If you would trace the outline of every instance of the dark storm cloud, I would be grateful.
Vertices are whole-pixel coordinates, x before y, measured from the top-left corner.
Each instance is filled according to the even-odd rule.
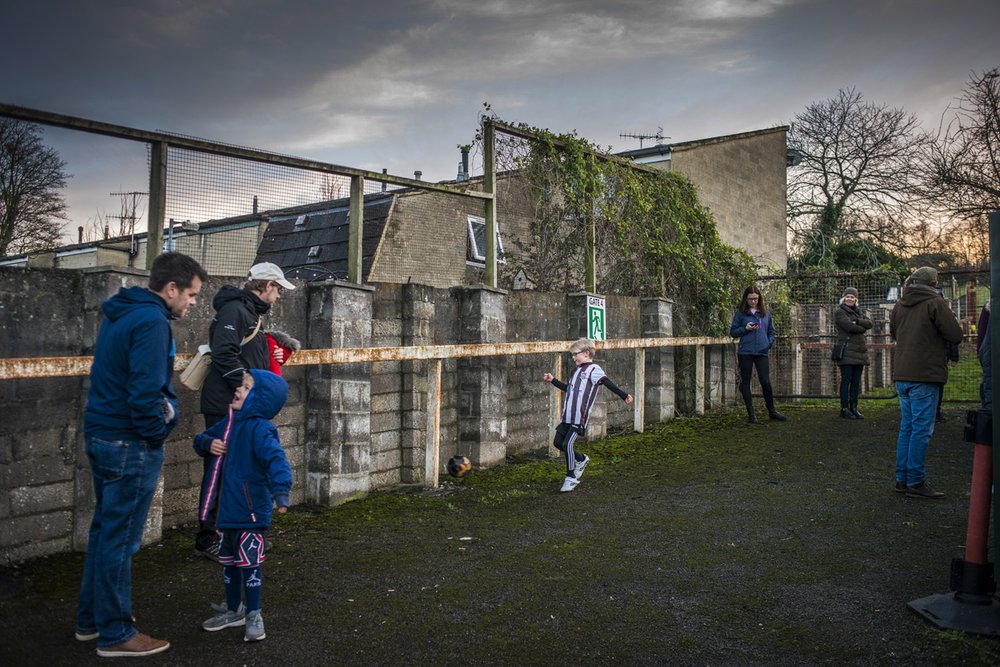
[[[599,145],[635,146],[617,136],[623,131],[655,132],[658,126],[677,141],[786,124],[810,102],[835,96],[839,88],[856,87],[866,98],[917,113],[925,125],[933,125],[972,72],[1000,65],[1000,48],[994,34],[1000,22],[1000,3],[975,0],[671,0],[639,1],[443,0],[405,1],[183,0],[59,2],[6,2],[0,23],[0,101],[150,129],[160,129],[403,174],[418,168],[434,179],[454,176],[456,144],[470,141],[484,100],[505,119],[565,132],[575,129]],[[120,179],[108,176],[112,190]]]

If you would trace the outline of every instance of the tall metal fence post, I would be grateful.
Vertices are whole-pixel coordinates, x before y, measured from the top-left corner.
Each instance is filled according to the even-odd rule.
[[[362,284],[363,254],[364,178],[360,176],[352,176],[350,190],[348,248],[348,281],[357,284]]]
[[[991,302],[993,294],[1000,295],[1000,210],[989,213],[989,225],[990,253],[990,274]],[[1000,377],[1000,326],[993,322],[991,317],[991,326],[989,326],[989,340],[983,343],[991,346],[991,374],[993,379]],[[993,493],[993,524],[994,544],[993,559],[996,563],[1000,552],[1000,493]],[[993,443],[1000,443],[1000,419],[992,419],[992,437]],[[993,480],[1000,480],[1000,455],[993,454]]]
[[[634,410],[634,430],[639,433],[644,432],[645,381],[645,367],[646,353],[645,349],[636,349],[634,356],[634,385],[632,393],[634,400],[633,408]]]
[[[162,252],[163,242],[163,231],[166,209],[166,193],[167,159],[168,148],[166,142],[155,142],[150,144],[150,172],[146,256],[145,269],[150,270],[155,259]]]
[[[705,345],[697,345],[695,348],[695,404],[694,408],[697,415],[704,415],[705,411],[705,386],[706,382],[705,361]]]
[[[590,293],[596,293],[596,232],[594,216],[590,213],[586,217],[586,235],[585,254],[586,276],[586,291]]]
[[[554,458],[559,457],[561,453],[553,444],[557,427],[561,420],[562,394],[559,390],[553,387],[549,393],[549,415],[548,452],[549,456]],[[562,365],[562,353],[553,353],[551,365],[554,378],[558,380],[563,380]]]
[[[484,284],[488,287],[496,289],[498,285],[496,246],[497,230],[496,201],[496,161],[495,128],[491,120],[487,119],[484,123],[483,141],[484,145],[484,166],[483,191],[493,196],[485,201],[485,227],[484,231],[485,265]]]
[[[427,465],[426,472],[426,478],[431,486],[436,488],[439,484],[440,468],[440,428],[442,360],[437,358],[427,366],[427,392],[425,404],[427,412],[427,431],[426,454]]]

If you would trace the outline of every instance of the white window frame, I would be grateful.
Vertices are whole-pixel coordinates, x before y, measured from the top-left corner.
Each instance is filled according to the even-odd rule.
[[[483,239],[485,242],[485,218],[473,215],[467,215],[467,225],[469,240],[469,246],[473,260],[467,260],[468,264],[484,267],[486,259],[485,254],[485,248],[480,248],[476,235],[476,226],[481,224],[483,231]],[[497,258],[497,262],[501,264],[506,263],[502,242],[499,220],[496,225]]]

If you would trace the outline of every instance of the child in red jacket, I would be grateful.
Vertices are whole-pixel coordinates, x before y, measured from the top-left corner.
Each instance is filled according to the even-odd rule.
[[[281,375],[281,367],[291,356],[295,352],[301,349],[301,343],[296,339],[284,332],[273,330],[264,331],[265,338],[268,346],[268,357],[270,364],[268,370],[278,375]]]

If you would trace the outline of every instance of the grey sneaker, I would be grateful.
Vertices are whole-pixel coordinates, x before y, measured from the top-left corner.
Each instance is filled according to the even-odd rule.
[[[567,476],[559,492],[569,492],[573,491],[580,482],[575,477]]]
[[[83,642],[94,640],[99,638],[99,632],[95,631],[83,631],[79,629],[75,629],[75,636],[76,640]]]
[[[217,631],[231,627],[238,627],[242,626],[246,623],[246,619],[243,613],[239,611],[231,611],[227,610],[210,618],[203,622],[202,626],[204,630],[211,632]]]
[[[222,601],[221,603],[211,603],[211,607],[214,611],[218,613],[222,613],[228,611],[228,607],[226,602]],[[236,611],[241,614],[245,614],[245,605],[242,601]]]
[[[260,610],[257,610],[249,613],[246,617],[246,625],[244,639],[245,642],[259,641],[266,638],[263,619]]]
[[[579,479],[582,475],[584,471],[590,460],[588,455],[587,457],[585,454],[585,458],[575,464],[574,474],[575,478]]]

